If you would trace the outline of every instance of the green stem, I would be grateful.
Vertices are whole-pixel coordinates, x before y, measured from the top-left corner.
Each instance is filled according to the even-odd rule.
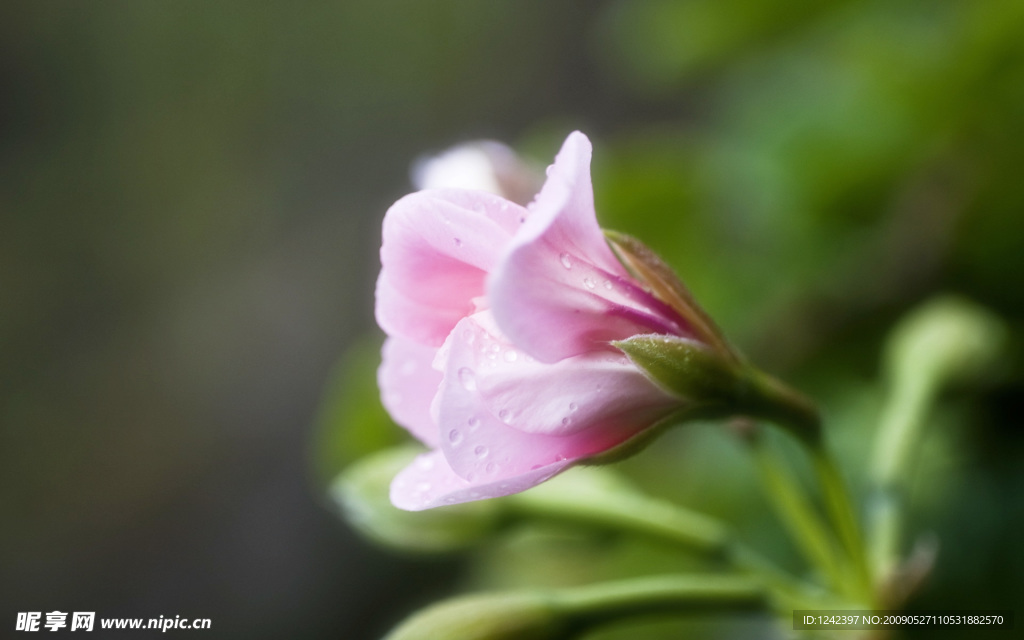
[[[788,431],[807,447],[822,491],[826,509],[833,528],[841,543],[849,562],[845,568],[834,556],[830,536],[825,533],[809,504],[805,501],[802,493],[774,457],[759,445],[755,447],[759,467],[773,502],[807,557],[825,572],[836,587],[857,598],[867,598],[871,592],[869,572],[857,517],[848,491],[834,460],[825,446],[819,412],[807,398],[770,376],[749,367],[746,376],[747,384],[739,402],[739,411],[755,417],[768,420]]]
[[[841,565],[833,539],[796,483],[776,457],[763,443],[759,437],[749,439],[758,471],[764,484],[767,496],[782,522],[807,560],[821,571],[832,586],[842,591],[847,581],[846,572]]]
[[[744,577],[712,575],[683,575],[679,576],[662,576],[620,581],[566,589],[553,593],[553,601],[557,610],[575,619],[580,626],[589,627],[628,617],[658,613],[678,614],[696,611],[704,612],[716,610],[735,611],[764,610],[768,604],[767,593],[758,581]]]
[[[745,373],[735,412],[768,421],[792,433],[795,437],[803,442],[818,442],[821,438],[822,430],[820,414],[814,404],[805,396],[778,380],[749,366]]]
[[[507,507],[514,513],[534,519],[539,518],[642,533],[672,542],[704,555],[718,555],[725,547],[730,537],[725,525],[708,516],[685,509],[670,502],[649,497],[632,489],[629,485],[608,472],[585,469],[577,469],[557,480],[505,499]]]
[[[876,441],[871,470],[872,488],[869,506],[870,524],[871,564],[877,575],[887,575],[898,561],[902,524],[903,488],[901,484],[913,444],[918,441],[928,410],[934,399],[936,386],[928,376],[908,378],[894,387],[883,413]]]
[[[385,640],[437,640],[442,637],[463,640],[521,640],[527,638],[562,640],[576,638],[591,629],[632,617],[659,614],[675,615],[711,611],[733,612],[765,610],[771,602],[758,581],[745,577],[710,575],[667,575],[556,589],[528,589],[467,595],[436,603],[410,616],[389,633]]]
[[[866,557],[865,549],[855,510],[851,501],[849,492],[834,459],[823,444],[820,442],[810,450],[814,468],[822,488],[826,509],[850,559],[861,598],[870,601],[872,590],[871,579]]]
[[[716,519],[681,507],[669,501],[652,498],[636,491],[607,472],[580,469],[574,486],[568,483],[569,477],[562,478],[560,483],[551,483],[505,500],[513,512],[533,520],[538,518],[634,533],[667,541],[710,558],[721,560],[735,568],[757,576],[783,600],[812,608],[822,600],[816,588],[784,572],[739,541],[731,529]]]

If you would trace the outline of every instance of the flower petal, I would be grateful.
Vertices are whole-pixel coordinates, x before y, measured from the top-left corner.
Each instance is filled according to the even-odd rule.
[[[678,402],[653,385],[626,358],[606,353],[593,354],[550,365],[508,357],[516,351],[492,327],[488,311],[461,321],[440,351],[444,375],[433,409],[441,434],[440,446],[455,473],[472,482],[478,477],[509,479],[564,460],[573,461],[612,449],[678,407]]]
[[[386,340],[382,350],[382,362],[377,375],[382,401],[390,416],[423,443],[433,447],[438,445],[438,427],[431,417],[431,404],[438,389],[443,376],[431,366],[438,349],[400,338],[392,337]]]
[[[637,285],[611,251],[597,222],[589,171],[591,145],[583,134],[576,132],[569,136],[549,171],[548,181],[531,207],[531,215],[519,231],[488,281],[488,298],[500,330],[514,343],[539,360],[550,363],[596,349],[607,349],[606,343],[640,333],[682,333],[686,331],[663,313],[663,305]]]
[[[524,208],[492,194],[457,190],[420,191],[403,198],[389,209],[384,219],[381,255],[382,270],[378,280],[376,312],[378,323],[390,335],[400,335],[438,347],[458,319],[474,311],[473,299],[483,296],[486,275],[494,266],[497,258],[528,214]]]
[[[471,482],[464,479],[455,474],[440,451],[432,451],[419,456],[414,462],[396,476],[391,484],[390,497],[393,504],[400,509],[415,511],[487,498],[498,497],[522,492],[547,480],[569,467],[572,462],[560,461],[514,477],[497,480],[482,477]]]
[[[425,345],[431,345],[435,350],[445,339],[457,322],[465,316],[465,311],[454,305],[445,305],[437,306],[416,302],[400,292],[392,285],[383,272],[376,282],[375,302],[376,322],[389,336],[400,336],[405,339]]]
[[[666,409],[677,408],[678,401],[654,384],[621,352],[598,351],[568,358],[552,364],[542,363],[517,349],[500,334],[489,312],[481,312],[460,323],[454,339],[445,343],[442,369],[449,369],[454,362],[474,372],[473,383],[482,403],[489,413],[505,424],[524,432],[561,436],[571,434],[603,421],[614,421],[624,425],[646,425],[664,413]]]

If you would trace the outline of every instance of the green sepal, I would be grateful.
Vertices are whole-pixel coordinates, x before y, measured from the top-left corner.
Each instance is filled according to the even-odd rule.
[[[741,369],[704,344],[688,339],[675,336],[649,334],[634,336],[625,340],[611,342],[614,346],[622,351],[657,385],[691,406],[712,407],[727,407],[734,404],[740,384]]]
[[[801,440],[814,443],[820,439],[820,418],[814,405],[799,393],[749,365],[732,359],[712,348],[694,340],[675,336],[644,334],[611,343],[623,351],[636,366],[656,384],[680,400],[680,410],[671,417],[675,423],[683,419],[712,418],[742,415],[768,420],[788,430]]]
[[[697,302],[689,290],[670,267],[663,260],[641,241],[626,234],[610,230],[604,230],[606,240],[619,260],[631,275],[644,285],[647,290],[674,310],[685,322],[689,330],[693,332],[698,340],[709,346],[725,359],[738,362],[741,358],[728,342],[721,331],[710,317]]]

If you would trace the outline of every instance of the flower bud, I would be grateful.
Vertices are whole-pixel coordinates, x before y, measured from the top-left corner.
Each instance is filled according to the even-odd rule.
[[[344,472],[334,482],[329,493],[341,507],[347,520],[364,535],[381,544],[402,550],[416,552],[442,552],[456,550],[474,544],[498,527],[499,506],[492,502],[475,502],[443,507],[419,515],[393,507],[389,497],[389,486],[393,477],[398,471],[412,463],[417,453],[414,448],[399,447],[382,451],[362,459]]]
[[[908,315],[894,330],[886,348],[886,368],[890,383],[889,397],[876,438],[873,472],[879,487],[889,487],[898,483],[911,452],[915,450],[923,432],[926,413],[944,384],[957,381],[964,382],[983,375],[996,365],[1007,338],[1007,330],[999,319],[977,305],[956,297],[944,297],[930,301]]]
[[[940,384],[945,381],[965,381],[983,374],[994,365],[1005,346],[1007,330],[1000,320],[984,309],[966,300],[950,296],[932,300],[913,312],[897,326],[888,344],[886,357],[888,373],[894,381],[923,376],[933,384]]]

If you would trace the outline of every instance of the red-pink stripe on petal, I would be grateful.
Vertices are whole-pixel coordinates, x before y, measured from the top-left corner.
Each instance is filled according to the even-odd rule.
[[[550,171],[548,182],[531,207],[531,215],[510,244],[506,254],[487,281],[487,294],[498,325],[510,340],[538,360],[550,363],[601,348],[603,343],[654,330],[677,332],[683,330],[651,304],[640,304],[642,291],[632,285],[630,276],[611,251],[597,222],[589,174],[590,146],[584,135],[576,133],[569,136]],[[633,313],[623,313],[622,307],[633,309]]]
[[[679,405],[679,401],[660,390],[623,357],[612,352],[596,353],[554,365],[530,361],[500,336],[488,331],[489,314],[485,312],[461,321],[445,346],[447,353],[443,379],[434,407],[441,434],[440,447],[455,473],[471,482],[482,476],[494,479],[510,478],[556,462],[578,460],[617,446]]]

